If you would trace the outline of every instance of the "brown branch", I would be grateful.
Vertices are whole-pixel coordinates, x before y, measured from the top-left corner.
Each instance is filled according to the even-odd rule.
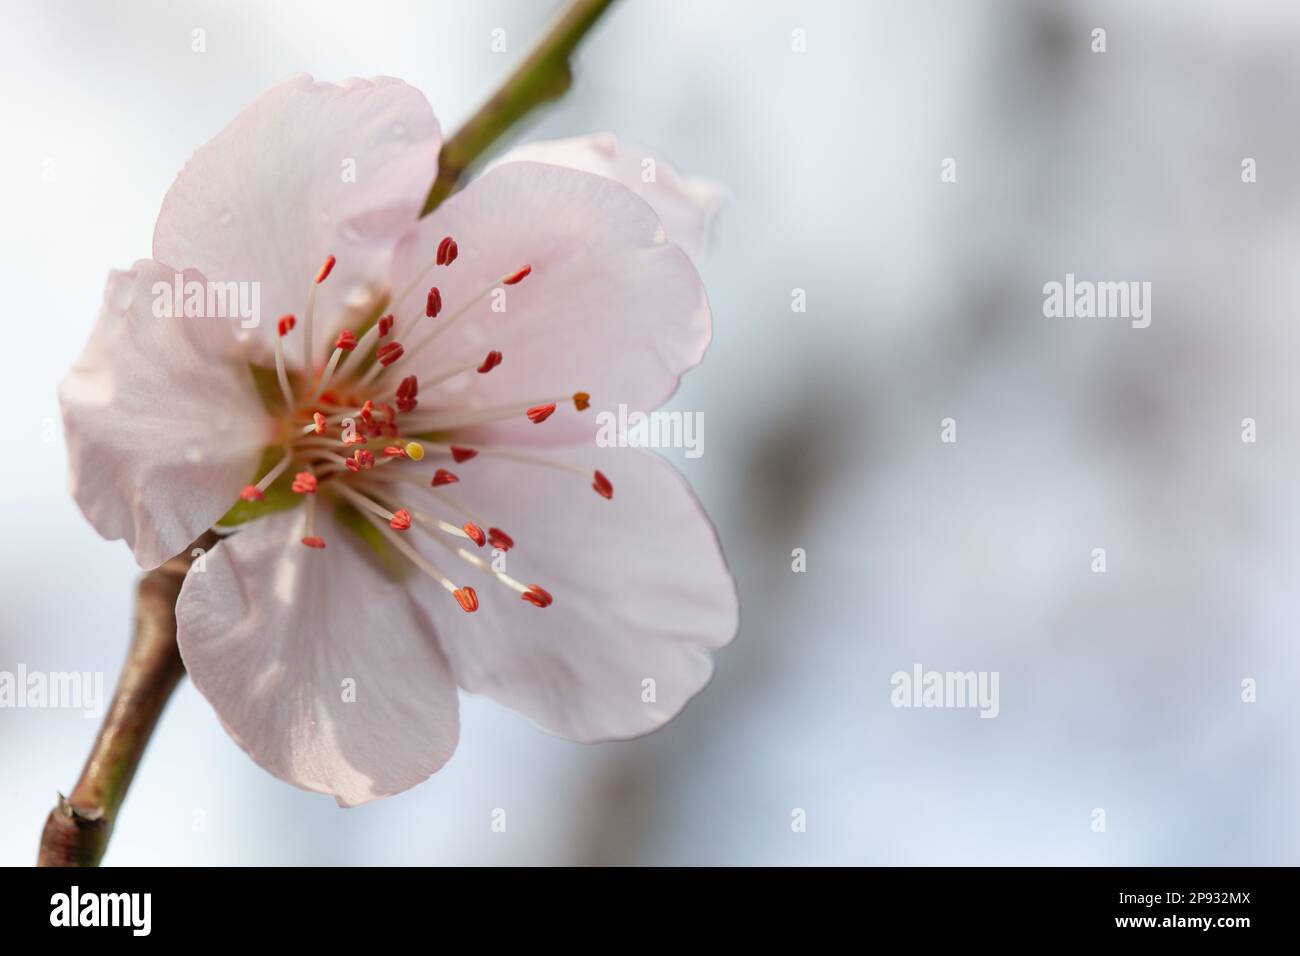
[[[209,531],[182,554],[140,578],[137,588],[134,635],[114,696],[78,781],[68,798],[60,794],[57,806],[49,813],[41,839],[37,866],[97,866],[104,855],[115,820],[158,719],[184,672],[176,641],[175,605],[195,547],[209,552],[218,538]]]

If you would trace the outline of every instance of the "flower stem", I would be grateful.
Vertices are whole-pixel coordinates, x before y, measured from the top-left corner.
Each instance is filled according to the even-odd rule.
[[[38,857],[38,866],[97,866],[104,855],[115,820],[158,718],[184,672],[176,641],[175,603],[191,562],[190,555],[197,547],[209,552],[218,538],[209,531],[181,555],[141,577],[137,587],[134,634],[114,696],[78,781],[68,797],[61,796],[46,820]]]
[[[428,215],[450,195],[465,172],[496,140],[535,108],[564,94],[570,87],[572,80],[569,58],[580,41],[614,0],[574,0],[560,16],[531,53],[497,91],[443,146],[440,153],[438,174],[427,197],[421,216]]]

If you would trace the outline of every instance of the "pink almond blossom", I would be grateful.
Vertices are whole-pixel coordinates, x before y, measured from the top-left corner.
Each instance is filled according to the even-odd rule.
[[[151,258],[111,275],[92,339],[60,388],[75,498],[98,533],[127,541],[142,568],[155,568],[213,526],[239,522],[187,577],[177,605],[178,641],[190,676],[236,741],[265,769],[300,787],[356,805],[412,787],[447,762],[459,738],[457,687],[490,696],[556,734],[586,742],[644,735],[671,719],[710,680],[712,651],[737,629],[737,596],[713,529],[683,479],[660,458],[639,450],[595,447],[593,408],[653,409],[672,394],[682,373],[700,361],[712,334],[708,303],[693,262],[673,238],[702,249],[719,193],[658,163],[651,183],[642,151],[621,151],[610,136],[533,145],[506,157],[425,219],[416,218],[437,166],[441,131],[423,95],[393,78],[325,85],[299,76],[265,93],[189,161],[162,203]],[[230,318],[156,315],[159,292],[180,274],[183,283],[257,283],[264,316],[256,326]]]

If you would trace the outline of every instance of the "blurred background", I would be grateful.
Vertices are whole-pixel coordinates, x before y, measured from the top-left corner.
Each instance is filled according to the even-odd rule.
[[[405,794],[351,811],[277,781],[240,752],[194,689],[181,685],[145,757],[105,862],[110,864],[1294,864],[1300,856],[1300,664],[1296,630],[1300,551],[1300,383],[1300,7],[1276,2],[938,2],[621,0],[581,47],[574,90],[515,139],[611,130],[727,187],[731,197],[702,270],[714,309],[715,343],[670,406],[705,415],[704,456],[664,452],[689,478],[716,523],[740,587],[743,624],[710,685],[673,724],[643,740],[589,747],[551,738],[489,700],[463,697],[461,747],[444,771]],[[0,670],[104,670],[109,693],[128,639],[135,566],[124,544],[100,541],[69,498],[55,387],[90,333],[108,270],[148,255],[159,202],[182,163],[262,90],[299,71],[324,79],[393,74],[424,90],[449,133],[487,96],[545,26],[553,8],[538,2],[7,2],[0,48],[0,193],[5,352],[0,388],[12,440],[0,480]],[[0,864],[29,865],[54,794],[73,785],[97,725],[75,710],[0,710]],[[1152,283],[1152,322],[1044,318],[1042,286],[1067,274]],[[891,707],[890,674],[924,668],[1000,673],[1000,715]],[[955,418],[958,442],[940,442],[940,419]],[[495,807],[509,808],[508,832],[489,829]],[[807,573],[791,573],[791,549],[806,549]],[[493,29],[506,29],[507,53],[490,52]],[[191,52],[192,29],[206,29],[207,53]],[[807,312],[791,312],[792,289],[806,289]],[[957,182],[940,181],[945,158],[957,160]],[[1242,183],[1244,158],[1256,160],[1258,182]],[[1107,573],[1090,570],[1096,547],[1106,548]],[[1258,441],[1241,441],[1245,417],[1257,420]],[[1257,681],[1257,702],[1242,702],[1242,680]],[[1106,53],[1091,52],[1096,27],[1106,29]]]

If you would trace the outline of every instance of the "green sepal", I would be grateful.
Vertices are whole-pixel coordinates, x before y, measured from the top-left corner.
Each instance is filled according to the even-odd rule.
[[[302,495],[292,491],[293,475],[286,471],[264,491],[264,499],[249,501],[241,499],[217,522],[222,526],[234,526],[302,504]],[[285,453],[281,446],[271,446],[265,449],[255,475],[263,475],[278,463]]]

